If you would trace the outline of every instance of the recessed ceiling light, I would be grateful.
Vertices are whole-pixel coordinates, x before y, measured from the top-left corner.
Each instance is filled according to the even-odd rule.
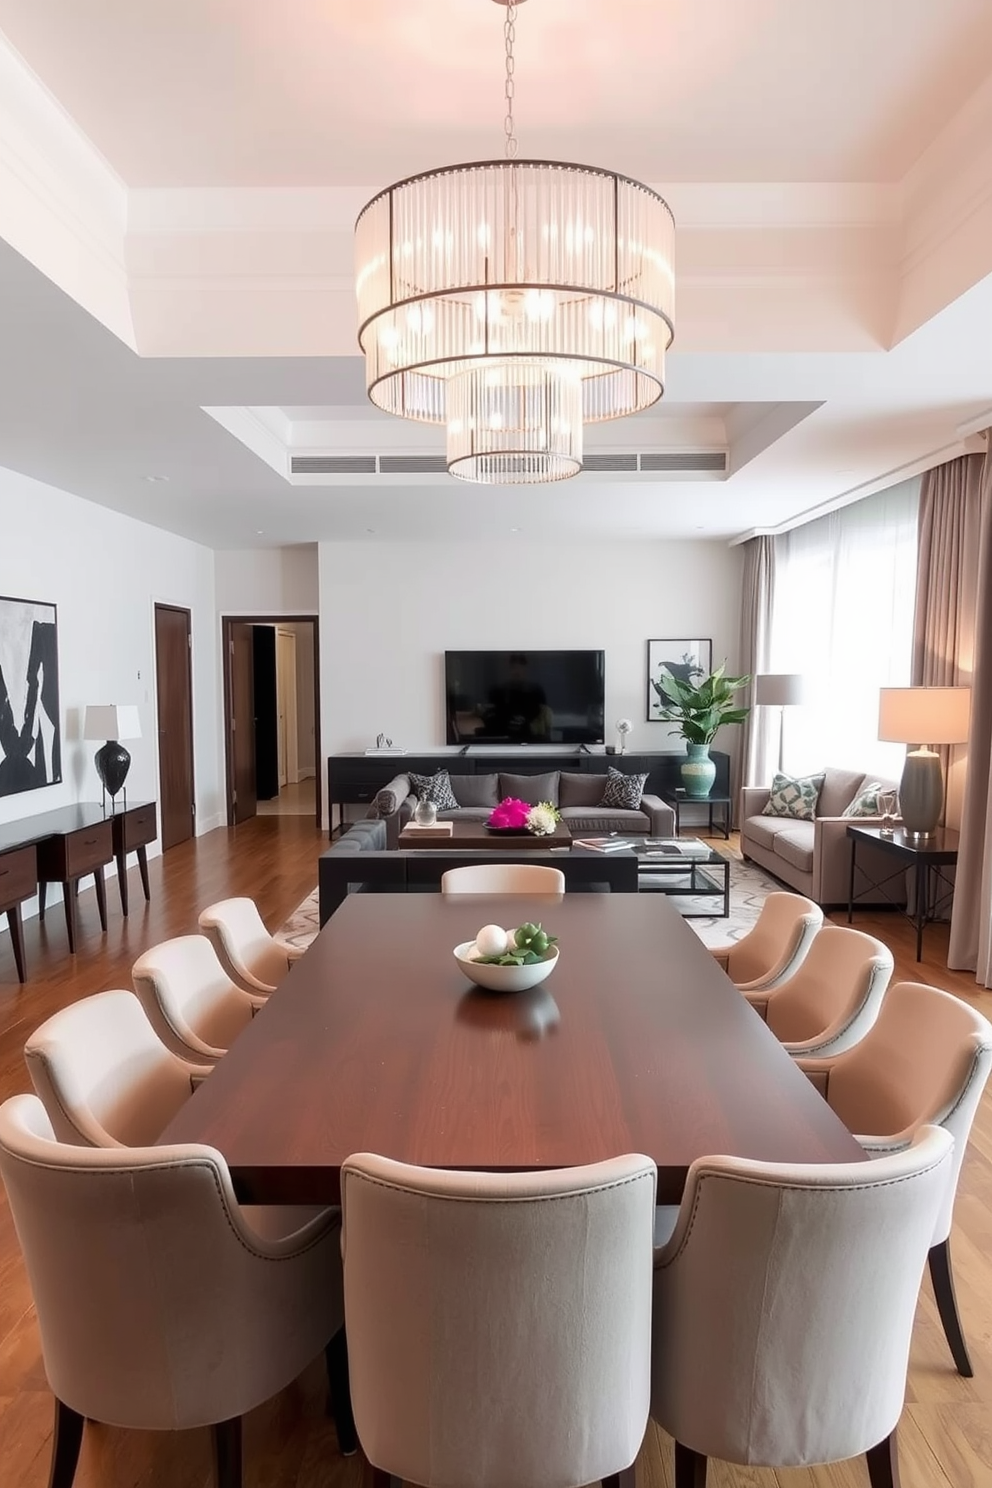
[[[167,483],[171,477],[163,474],[148,474],[143,477],[148,483]]]
[[[256,529],[256,535],[264,535],[264,530],[262,529]]]
[[[369,527],[365,529],[368,535],[375,535],[376,529]]]
[[[511,527],[510,532],[517,535],[520,531],[520,527]]]

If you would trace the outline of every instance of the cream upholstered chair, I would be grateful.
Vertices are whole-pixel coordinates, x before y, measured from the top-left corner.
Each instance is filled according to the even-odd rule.
[[[480,863],[447,870],[441,876],[441,889],[443,894],[460,893],[489,894],[494,893],[533,893],[552,894],[565,892],[565,877],[561,870],[542,864]]]
[[[224,969],[235,982],[252,992],[265,995],[271,994],[285,976],[291,963],[303,954],[303,950],[280,943],[267,930],[253,900],[245,896],[217,902],[204,910],[199,917],[199,927],[211,942]]]
[[[59,1141],[99,1146],[145,1146],[155,1142],[211,1066],[190,1066],[163,1046],[133,991],[114,990],[87,997],[54,1014],[29,1037],[24,1050],[29,1073]]]
[[[0,1167],[36,1304],[46,1373],[57,1402],[51,1488],[70,1488],[85,1419],[144,1430],[172,1430],[208,1425],[213,1428],[217,1488],[237,1488],[241,1481],[241,1416],[285,1387],[340,1333],[343,1318],[339,1212],[325,1209],[301,1229],[259,1232],[247,1223],[233,1193],[228,1168],[217,1151],[196,1145],[121,1150],[59,1144],[36,1096],[16,1096],[0,1106]],[[354,1444],[347,1394],[341,1391],[339,1438],[342,1449]]]
[[[992,1066],[992,1024],[962,1000],[924,984],[901,982],[889,988],[876,1024],[858,1045],[835,1058],[798,1061],[838,1115],[873,1156],[905,1149],[923,1124],[942,1125],[954,1138],[952,1176],[930,1245],[929,1267],[939,1314],[959,1374],[970,1377],[973,1373],[956,1302],[950,1254],[950,1236],[956,1188],[972,1124]]]
[[[806,958],[791,978],[768,991],[743,994],[793,1056],[835,1055],[859,1042],[875,1021],[894,968],[894,957],[882,942],[858,930],[827,924],[815,936]]]
[[[782,891],[767,894],[755,925],[740,941],[712,949],[712,953],[738,988],[746,992],[770,990],[791,977],[803,962],[817,933],[824,923],[823,910],[811,900],[800,895]]]
[[[193,934],[164,941],[143,954],[131,968],[135,990],[153,1028],[166,1047],[181,1058],[202,1064],[216,1063],[266,1000],[236,986],[224,971],[208,938]]]
[[[692,1163],[674,1232],[656,1256],[652,1346],[652,1417],[676,1439],[675,1488],[704,1488],[709,1456],[745,1466],[783,1467],[828,1463],[866,1453],[872,1488],[898,1488],[896,1429],[903,1405],[912,1326],[927,1251],[950,1177],[953,1141],[947,1132],[927,1126],[907,1150],[872,1163],[790,1166],[727,1157],[705,1158]]]
[[[562,1171],[502,1174],[430,1170],[360,1153],[342,1167],[344,1287],[352,1398],[359,1440],[381,1486],[393,1475],[428,1488],[568,1488],[601,1480],[616,1486],[636,1457],[647,1425],[655,1164],[638,1154]]]

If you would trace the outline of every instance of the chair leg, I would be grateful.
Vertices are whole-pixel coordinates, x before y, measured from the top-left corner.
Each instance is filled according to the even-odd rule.
[[[400,1480],[380,1468],[372,1467],[372,1488],[400,1488]]]
[[[84,1418],[55,1397],[55,1416],[52,1453],[49,1482],[49,1488],[71,1488],[77,1466],[83,1432]]]
[[[675,1445],[675,1488],[705,1488],[707,1475],[708,1460],[706,1456],[684,1445],[676,1440]]]
[[[215,1488],[242,1488],[242,1422],[240,1416],[215,1424],[211,1427],[215,1470]]]
[[[619,1473],[610,1475],[602,1480],[602,1488],[635,1488],[635,1469],[633,1464]]]
[[[930,1249],[928,1257],[929,1268],[939,1315],[958,1373],[965,1377],[973,1377],[973,1370],[962,1328],[955,1293],[948,1239]]]
[[[894,1429],[889,1436],[866,1453],[871,1488],[900,1488],[900,1480],[898,1464],[897,1433]]]
[[[344,1456],[351,1456],[357,1451],[358,1442],[351,1402],[346,1333],[343,1326],[324,1348],[330,1394],[329,1412],[334,1418],[340,1453]]]

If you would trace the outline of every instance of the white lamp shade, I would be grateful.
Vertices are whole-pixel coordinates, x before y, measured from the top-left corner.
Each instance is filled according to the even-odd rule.
[[[83,737],[88,740],[116,740],[141,738],[141,730],[138,708],[133,705],[96,705],[86,707],[85,712]]]
[[[963,687],[880,688],[879,725],[878,736],[881,741],[918,745],[961,744],[968,742],[970,717],[970,688]]]
[[[783,706],[794,706],[802,704],[805,700],[805,685],[803,676],[798,674],[758,674],[755,680],[755,700],[758,705]]]

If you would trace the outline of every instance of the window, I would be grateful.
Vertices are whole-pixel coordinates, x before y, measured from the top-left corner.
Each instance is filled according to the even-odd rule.
[[[784,713],[784,763],[789,773],[813,773],[826,765],[859,769],[893,780],[900,778],[905,753],[904,746],[880,743],[877,737],[879,688],[910,684],[917,555],[917,527],[920,481],[916,477],[776,538],[776,564],[769,671],[804,675],[806,703]]]

